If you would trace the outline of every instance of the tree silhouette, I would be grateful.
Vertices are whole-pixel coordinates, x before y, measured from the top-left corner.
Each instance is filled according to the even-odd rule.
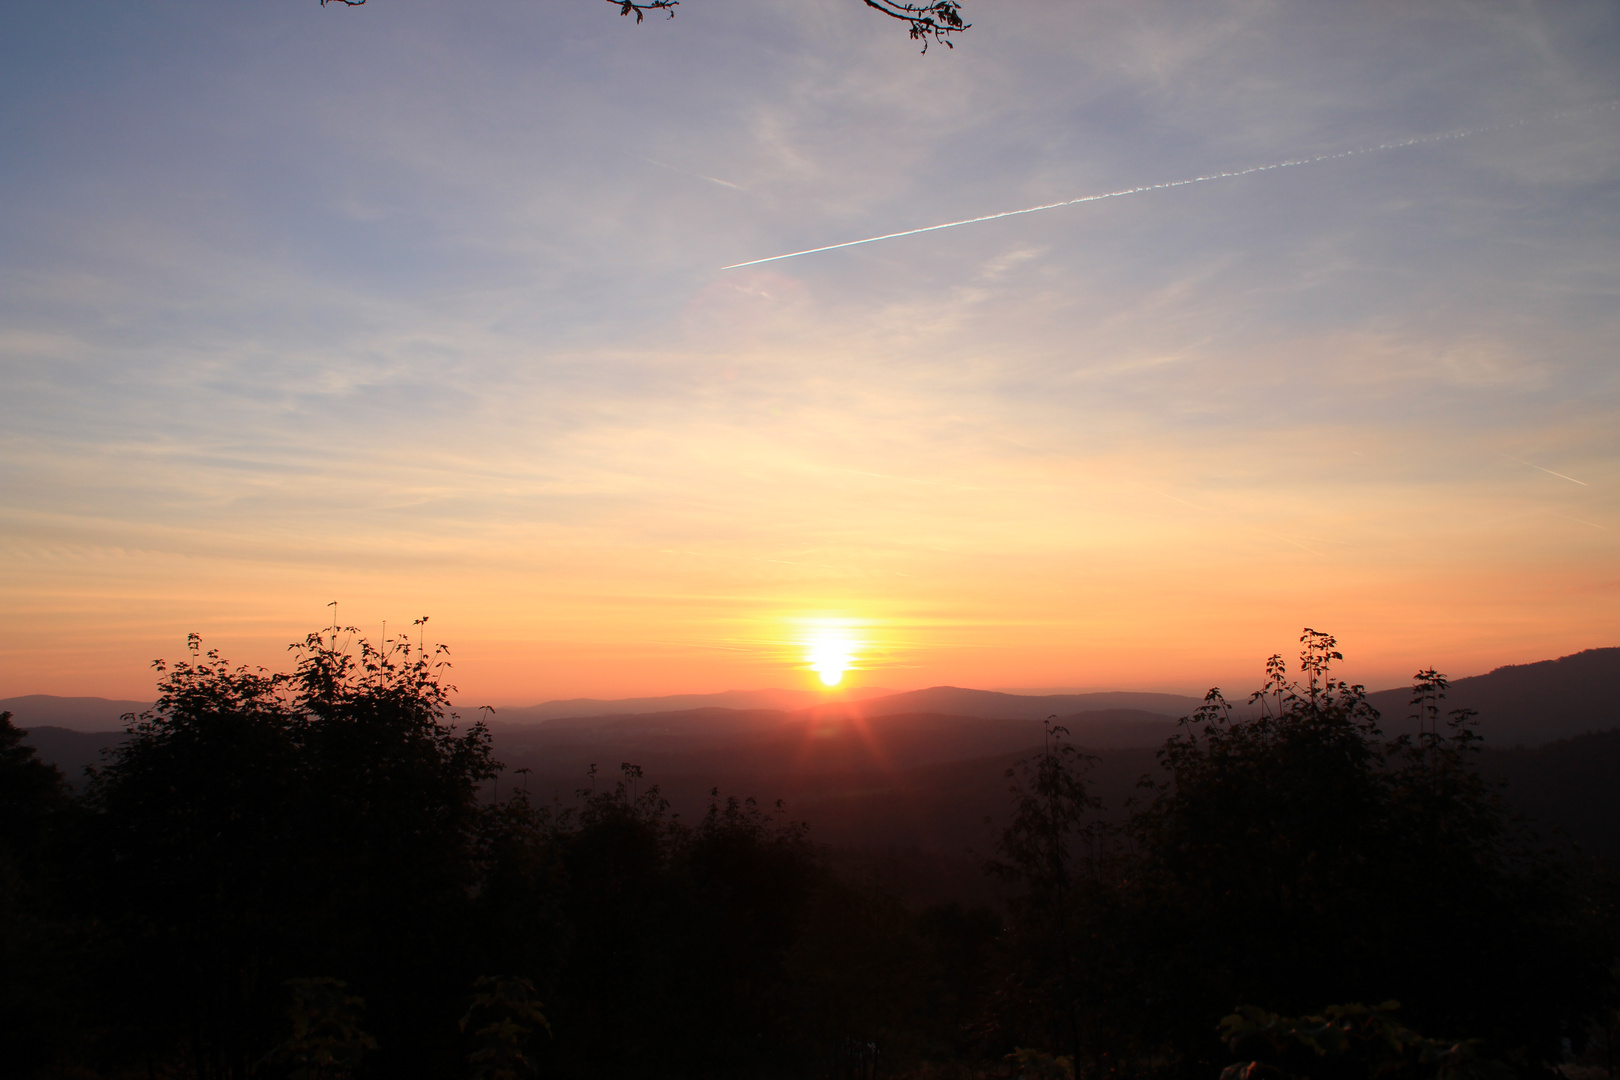
[[[255,1066],[255,1072],[268,1067],[285,1071],[286,1080],[349,1080],[359,1069],[367,1053],[376,1049],[377,1043],[362,1027],[360,1019],[365,1004],[361,998],[348,994],[344,982],[328,977],[290,979],[286,982],[293,1000],[287,1011],[290,1030],[286,1038]]]
[[[1331,664],[1342,658],[1331,635],[1305,629],[1296,682],[1279,656],[1268,661],[1266,682],[1239,712],[1215,689],[1160,754],[1165,777],[1129,826],[1136,855],[1132,907],[1144,950],[1155,959],[1144,995],[1165,1005],[1163,1037],[1203,1068],[1213,1068],[1220,1053],[1210,1036],[1215,1018],[1237,1001],[1295,1014],[1323,1001],[1401,999],[1423,1027],[1486,1036],[1494,1052],[1554,1061],[1564,1033],[1600,995],[1606,960],[1582,953],[1578,942],[1589,937],[1578,895],[1560,864],[1511,822],[1500,799],[1472,762],[1478,742],[1467,715],[1454,716],[1448,731],[1385,741],[1362,687],[1334,678]],[[1433,671],[1418,674],[1415,700],[1437,702],[1445,681]]]
[[[1097,760],[1081,753],[1068,739],[1068,730],[1050,718],[1043,722],[1044,743],[1041,752],[1005,771],[1015,800],[1012,820],[998,838],[998,858],[986,862],[985,871],[1019,890],[1012,902],[1018,932],[1035,947],[1025,954],[1037,962],[1021,975],[1024,990],[1041,987],[1041,996],[1052,1004],[1073,1061],[1081,1054],[1082,974],[1077,922],[1081,917],[1082,891],[1098,880],[1096,861],[1103,836],[1102,823],[1094,817],[1101,804],[1088,790],[1083,775]]]
[[[425,655],[403,643],[382,652],[346,630],[312,635],[294,647],[296,662],[287,674],[233,666],[191,636],[188,660],[159,664],[160,695],[151,712],[128,718],[128,738],[92,779],[86,802],[95,812],[102,902],[115,916],[121,948],[113,977],[127,988],[143,1038],[167,1043],[211,1077],[242,1077],[272,1038],[281,981],[314,970],[341,977],[377,1009],[380,1061],[424,1068],[457,1054],[454,1033],[426,1022],[427,1015],[455,1008],[456,990],[470,979],[466,940],[478,863],[479,785],[495,774],[487,730],[477,723],[461,733],[448,721],[444,650]]]
[[[537,1031],[550,1035],[551,1031],[531,981],[523,977],[486,977],[475,981],[473,1001],[458,1025],[463,1032],[470,1030],[478,1044],[467,1059],[473,1065],[472,1080],[515,1080],[536,1074],[535,1064],[523,1051]]]
[[[64,1045],[69,1044],[87,992],[80,962],[87,937],[74,896],[72,853],[77,838],[78,814],[59,769],[39,760],[33,747],[23,743],[27,733],[13,725],[11,712],[0,712],[0,1046],[7,1063],[22,1073],[51,1066]]]

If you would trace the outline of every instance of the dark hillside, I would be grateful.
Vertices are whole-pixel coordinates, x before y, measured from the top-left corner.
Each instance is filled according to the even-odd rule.
[[[26,729],[47,726],[82,732],[97,732],[121,729],[123,714],[143,712],[151,707],[151,702],[106,699],[97,697],[65,697],[37,694],[0,699],[0,711],[10,711],[18,728]]]
[[[1129,710],[1167,715],[1175,717],[1189,713],[1201,704],[1201,699],[1185,695],[1154,693],[1119,692],[1049,695],[1022,695],[945,686],[940,686],[861,701],[857,706],[861,714],[870,717],[911,713],[934,713],[1002,719],[1042,720],[1048,717],[1117,710]]]
[[[993,840],[1011,808],[1006,769],[1036,750],[1031,746],[973,758],[880,769],[797,768],[791,757],[760,753],[664,754],[655,758],[631,757],[646,768],[648,783],[657,783],[684,820],[701,817],[711,789],[756,798],[764,805],[782,799],[789,817],[810,823],[812,840],[839,848],[839,862],[860,868],[906,898],[925,903],[953,900],[983,902],[988,886],[979,880],[977,866],[993,850]],[[1620,732],[1606,732],[1528,749],[1519,746],[1485,751],[1484,770],[1506,780],[1509,806],[1527,815],[1541,834],[1568,836],[1588,855],[1620,856]],[[588,785],[587,761],[539,753],[497,731],[495,752],[509,766],[503,784],[525,783],[538,799],[572,802],[576,790]],[[1110,817],[1121,820],[1126,801],[1147,794],[1138,787],[1139,778],[1162,779],[1155,748],[1099,748],[1089,778]],[[604,785],[623,759],[600,747],[596,762]],[[524,779],[511,774],[517,766],[534,770]]]
[[[504,707],[498,713],[503,722],[517,724],[543,723],[560,718],[576,718],[676,712],[713,708],[735,710],[790,710],[809,707],[825,699],[827,695],[818,691],[776,688],[751,691],[728,691],[705,694],[685,694],[619,699],[600,699],[584,698],[553,700],[530,706]],[[840,698],[855,700],[889,695],[891,691],[881,688],[861,688],[840,692]]]
[[[599,726],[495,726],[495,752],[507,767],[502,784],[526,783],[539,798],[571,800],[575,790],[589,785],[588,768],[594,762],[610,778],[623,760],[643,765],[650,783],[659,783],[683,817],[700,816],[712,787],[770,802],[784,798],[793,817],[810,821],[817,841],[877,849],[892,845],[959,854],[971,846],[983,853],[989,834],[982,819],[1005,813],[1005,769],[1036,746],[1038,727],[1020,722],[932,716],[883,717],[858,727],[789,722],[780,713],[705,710],[663,716],[610,718]],[[1589,853],[1620,858],[1620,733],[1612,729],[1528,748],[1486,743],[1485,770],[1507,779],[1511,804],[1532,817],[1544,833],[1556,828]],[[1168,718],[1116,710],[1065,718],[1079,743],[1100,757],[1093,777],[1106,806],[1116,807],[1136,791],[1135,781],[1145,773],[1157,774],[1154,750],[1176,726]],[[124,740],[123,731],[89,733],[38,725],[25,738],[76,787],[86,766],[100,763],[102,750]],[[512,770],[530,768],[526,780]]]
[[[768,774],[884,772],[1019,751],[1040,742],[1039,720],[932,714],[862,715],[858,707],[843,704],[790,713],[762,710],[705,709],[663,714],[559,719],[540,726],[494,724],[499,751],[511,759],[544,760],[557,770],[582,772],[591,763],[614,765],[624,760],[684,773],[691,765]],[[1127,708],[1081,713],[1063,718],[1077,744],[1101,748],[1158,746],[1176,728],[1173,717]]]
[[[25,729],[24,742],[37,750],[39,758],[58,767],[69,784],[76,788],[80,786],[85,767],[102,763],[102,751],[123,741],[126,735],[122,730],[87,732],[51,726],[37,726]]]
[[[507,724],[537,724],[580,719],[715,710],[755,711],[772,710],[784,712],[824,707],[857,707],[861,715],[870,717],[914,713],[950,714],[999,719],[1041,720],[1048,716],[1119,709],[1131,709],[1179,716],[1197,707],[1200,699],[1176,694],[1118,692],[1048,695],[1026,695],[943,686],[900,693],[869,687],[836,692],[833,696],[817,691],[776,689],[607,700],[586,698],[549,701],[531,706],[501,708],[497,718]]]
[[[1587,854],[1612,858],[1620,857],[1620,730],[1609,730],[1529,748],[1486,750],[1484,768],[1508,781],[1507,794],[1512,805],[1530,816],[1544,832],[1554,828],[1575,842]]]
[[[1492,746],[1533,745],[1620,726],[1620,699],[1613,690],[1620,682],[1620,648],[1591,649],[1555,660],[1501,667],[1483,675],[1458,679],[1451,684],[1445,709],[1470,708],[1479,712],[1479,730]],[[1370,693],[1369,700],[1381,712],[1386,732],[1408,731],[1405,719],[1410,713],[1410,690],[1404,687]]]

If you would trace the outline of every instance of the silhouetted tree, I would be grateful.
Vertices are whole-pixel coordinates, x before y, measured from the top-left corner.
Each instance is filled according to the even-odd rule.
[[[1015,803],[1011,821],[999,837],[997,858],[986,863],[986,871],[1017,890],[1011,901],[1014,929],[1023,947],[1016,952],[1024,962],[1017,974],[1019,1009],[1031,1017],[1044,1014],[1053,1028],[1043,1041],[1061,1041],[1076,1060],[1082,1052],[1082,979],[1078,921],[1084,918],[1082,891],[1094,886],[1103,825],[1094,815],[1101,804],[1086,788],[1083,774],[1097,759],[1083,754],[1068,740],[1068,730],[1049,717],[1043,724],[1044,742],[1041,752],[1007,770]]]
[[[478,1043],[467,1059],[472,1066],[472,1080],[515,1080],[535,1074],[535,1064],[523,1051],[536,1034],[550,1035],[550,1027],[530,980],[523,977],[486,977],[475,981],[472,1003],[459,1024],[462,1031],[471,1033]]]
[[[1266,682],[1241,715],[1215,689],[1160,754],[1167,777],[1130,825],[1136,851],[1132,907],[1141,949],[1156,959],[1141,995],[1189,1070],[1212,1069],[1220,1056],[1212,1036],[1215,1019],[1238,1002],[1298,1014],[1323,1001],[1400,999],[1425,1028],[1487,1036],[1494,1053],[1519,1055],[1528,1064],[1557,1059],[1561,1039],[1600,996],[1606,959],[1582,954],[1582,914],[1558,864],[1509,823],[1501,802],[1471,763],[1477,740],[1465,715],[1414,740],[1384,741],[1363,688],[1333,678],[1330,665],[1341,658],[1332,636],[1307,629],[1301,638],[1300,682],[1290,681],[1280,656],[1268,661]],[[1419,673],[1416,701],[1432,700],[1445,686],[1435,672]]]
[[[788,958],[787,983],[791,1036],[802,1065],[839,1080],[862,1080],[879,1070],[898,1073],[921,1056],[926,1038],[924,1004],[928,992],[927,943],[917,933],[912,916],[894,897],[866,882],[826,878],[809,898],[805,926]]]
[[[85,987],[81,964],[90,929],[77,916],[69,863],[77,816],[61,771],[39,760],[33,747],[23,742],[27,733],[14,727],[11,712],[0,712],[0,1053],[20,1077],[64,1063],[64,1052],[71,1052],[72,1037]]]
[[[791,948],[802,935],[811,897],[824,882],[803,824],[787,820],[782,802],[767,812],[753,798],[721,797],[715,789],[705,816],[679,840],[672,863],[678,889],[689,897],[683,948],[676,965],[685,972],[686,1008],[678,1009],[679,1021],[690,1033],[694,1066],[746,1075],[764,1063],[780,1064],[790,1049],[768,1033],[783,1031],[784,966]]]
[[[1087,786],[1086,775],[1097,760],[1069,743],[1067,730],[1047,719],[1043,750],[1008,770],[1014,811],[998,842],[998,857],[987,862],[984,869],[1008,887],[1008,926],[1002,942],[1004,959],[987,1018],[998,1052],[1017,1051],[1012,1059],[1023,1076],[1035,1077],[1078,1068],[1104,1073],[1158,1050],[1157,1040],[1141,1038],[1144,976],[1132,903],[1137,866],[1121,841],[1120,830]]]
[[[356,1074],[368,1053],[376,1049],[376,1041],[364,1030],[361,1020],[365,1002],[360,998],[347,993],[344,982],[328,977],[289,979],[286,984],[292,1000],[287,1012],[288,1035],[255,1065],[254,1072],[281,1073],[288,1080],[348,1080]]]
[[[65,781],[59,769],[38,759],[35,749],[23,742],[27,733],[14,726],[11,711],[0,712],[0,857],[12,863],[36,861],[43,856],[49,835],[56,820],[69,809],[70,801]]]
[[[319,634],[296,646],[295,671],[282,675],[232,666],[191,636],[190,658],[171,667],[159,662],[160,696],[152,711],[129,719],[128,738],[92,778],[87,801],[97,814],[102,900],[123,942],[116,978],[130,1001],[149,1056],[177,1056],[204,1077],[241,1077],[272,1039],[282,981],[314,970],[343,978],[374,1006],[381,1059],[388,1068],[427,1071],[457,1054],[454,1031],[427,1019],[456,1009],[470,951],[465,945],[476,869],[479,784],[495,774],[487,731],[479,724],[460,734],[447,724],[443,653],[412,656],[406,644],[382,653],[361,639],[350,650]]]

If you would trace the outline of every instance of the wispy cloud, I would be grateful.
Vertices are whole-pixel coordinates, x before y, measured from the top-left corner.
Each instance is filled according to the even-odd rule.
[[[711,176],[683,169],[646,157],[638,157],[643,161],[674,173],[696,179],[702,180],[735,190],[742,191],[747,190],[737,184]]]

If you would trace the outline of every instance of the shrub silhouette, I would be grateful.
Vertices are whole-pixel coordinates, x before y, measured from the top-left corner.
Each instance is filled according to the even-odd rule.
[[[1144,794],[1115,843],[1097,821],[1085,822],[1084,757],[1047,750],[1031,763],[1013,824],[1003,837],[1004,876],[1023,887],[1012,899],[1020,970],[1029,974],[1010,988],[1001,1025],[1014,1040],[1067,1051],[1076,1063],[1112,1071],[1122,1054],[1141,1061],[1167,1052],[1183,1074],[1213,1075],[1224,1056],[1215,1025],[1234,1000],[1295,1014],[1322,1000],[1379,1000],[1397,994],[1422,1026],[1481,1035],[1490,1054],[1529,1063],[1558,1060],[1563,1037],[1579,1034],[1610,991],[1611,942],[1595,926],[1569,869],[1509,818],[1498,792],[1474,764],[1479,742],[1466,712],[1438,721],[1446,680],[1433,670],[1418,673],[1412,701],[1429,723],[1420,736],[1386,740],[1363,688],[1334,678],[1331,665],[1342,658],[1332,636],[1309,629],[1302,634],[1297,682],[1280,656],[1268,660],[1264,685],[1236,708],[1216,688],[1160,752],[1161,779],[1143,778]]]

